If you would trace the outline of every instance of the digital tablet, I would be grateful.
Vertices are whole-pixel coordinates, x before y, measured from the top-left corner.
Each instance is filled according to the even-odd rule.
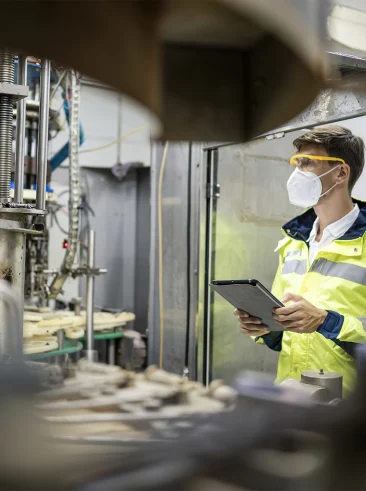
[[[237,309],[248,313],[253,317],[261,318],[263,324],[267,325],[269,331],[283,331],[282,327],[273,320],[273,309],[285,306],[263,286],[258,280],[251,279],[249,280],[227,280],[213,281],[211,287],[226,300]]]

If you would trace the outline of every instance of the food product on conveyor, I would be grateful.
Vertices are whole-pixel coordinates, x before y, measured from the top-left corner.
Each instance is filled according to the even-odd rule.
[[[62,439],[91,438],[97,437],[103,439],[116,441],[128,438],[142,439],[170,437],[178,432],[185,433],[201,422],[201,418],[233,409],[237,396],[236,391],[217,380],[208,387],[175,374],[171,374],[152,366],[142,373],[136,373],[113,366],[90,362],[83,359],[69,369],[70,377],[65,379],[63,385],[51,390],[41,392],[38,397],[37,412],[47,421],[53,425],[54,434]]]

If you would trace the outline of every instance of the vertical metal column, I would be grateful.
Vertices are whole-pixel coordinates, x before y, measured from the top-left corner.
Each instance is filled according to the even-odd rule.
[[[50,78],[51,64],[49,60],[42,60],[40,92],[39,128],[38,139],[37,168],[37,180],[36,203],[36,208],[44,211],[46,203],[46,188],[47,170],[48,148],[49,107],[50,95]]]
[[[13,129],[12,125],[13,121],[13,107],[12,96],[4,94],[0,96],[0,203],[5,203],[10,201],[10,184],[11,176],[12,154],[12,145]],[[7,83],[14,84],[14,76],[15,72],[14,63],[14,54],[5,48],[0,51],[0,83]]]
[[[97,361],[97,351],[94,350],[94,324],[93,320],[94,310],[94,277],[91,270],[95,267],[95,231],[90,229],[88,240],[88,267],[89,271],[87,276],[86,293],[86,319],[87,323],[86,340],[86,356],[89,361]]]
[[[61,350],[64,348],[65,335],[65,331],[64,329],[60,329],[57,331],[57,335],[58,349]],[[61,355],[57,356],[55,361],[57,365],[63,365],[63,363],[65,359],[65,355]]]
[[[111,365],[115,365],[116,344],[115,339],[111,339],[109,340],[108,341],[108,364]]]
[[[15,167],[14,201],[17,203],[23,203],[24,172],[25,139],[26,108],[26,99],[24,98],[17,102],[16,150]],[[19,55],[18,60],[18,85],[27,85],[27,57],[23,55]]]
[[[215,248],[214,244],[215,240],[214,225],[214,214],[216,210],[217,188],[217,174],[218,150],[208,151],[207,158],[207,199],[206,212],[206,238],[204,286],[203,323],[203,382],[207,387],[212,379],[212,352],[213,346],[212,342],[213,332],[213,312],[211,307],[213,296],[213,292],[210,286],[211,282],[214,277],[214,256],[213,252]]]

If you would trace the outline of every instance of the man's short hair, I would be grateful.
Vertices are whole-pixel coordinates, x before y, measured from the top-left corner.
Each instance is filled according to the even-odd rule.
[[[307,144],[317,144],[324,147],[329,156],[343,159],[350,166],[349,191],[351,192],[355,184],[361,175],[364,167],[364,142],[362,138],[354,135],[350,130],[341,126],[334,125],[330,125],[317,128],[302,135],[294,140],[293,144],[300,153],[301,147]]]

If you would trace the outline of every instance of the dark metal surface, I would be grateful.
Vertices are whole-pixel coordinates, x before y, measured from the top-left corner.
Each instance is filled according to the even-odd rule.
[[[149,296],[150,264],[149,258],[150,246],[150,199],[151,187],[150,168],[141,168],[136,170],[136,201],[136,244],[135,251],[136,255],[135,268],[135,290],[134,311],[136,314],[136,319],[134,323],[134,329],[142,334],[146,333],[148,325],[148,300]]]

